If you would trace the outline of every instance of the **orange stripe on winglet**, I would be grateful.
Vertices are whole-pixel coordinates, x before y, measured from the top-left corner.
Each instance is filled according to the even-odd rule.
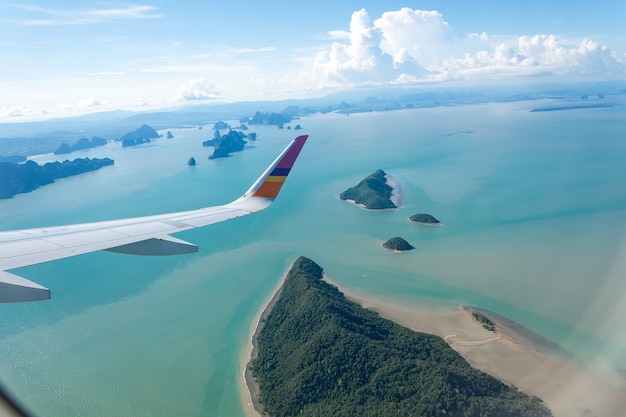
[[[284,182],[284,178],[283,181],[277,182],[268,181],[266,180],[254,194],[255,197],[264,197],[274,199],[278,194]]]

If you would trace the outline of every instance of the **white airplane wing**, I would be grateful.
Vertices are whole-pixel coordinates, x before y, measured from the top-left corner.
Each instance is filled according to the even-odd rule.
[[[118,220],[54,227],[0,232],[0,303],[5,303],[46,300],[50,298],[50,290],[40,285],[8,272],[7,270],[102,250],[138,255],[171,255],[197,252],[197,246],[170,236],[171,234],[224,221],[256,212],[269,206],[276,197],[308,137],[304,135],[294,139],[255,182],[245,194],[233,202],[223,205],[181,212]]]

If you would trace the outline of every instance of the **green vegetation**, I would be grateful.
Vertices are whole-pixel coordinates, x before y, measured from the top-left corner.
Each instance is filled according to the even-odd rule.
[[[441,222],[430,214],[420,213],[410,216],[409,219],[410,221],[418,223],[437,225],[441,224]]]
[[[477,311],[473,310],[472,311],[472,315],[476,320],[482,324],[484,328],[490,331],[495,332],[496,330],[496,325],[488,318],[483,314]]]
[[[386,173],[379,169],[360,182],[354,187],[348,189],[340,194],[339,198],[343,200],[353,200],[356,204],[361,204],[369,209],[392,209],[397,207],[390,198],[394,189],[387,184]]]
[[[394,237],[383,243],[383,247],[389,250],[398,251],[405,251],[415,249],[414,246],[410,245],[406,240],[400,237]]]
[[[285,281],[280,297],[266,319],[258,340],[258,357],[252,362],[252,370],[259,383],[262,403],[266,412],[273,417],[374,416],[502,416],[551,416],[549,412],[537,398],[530,398],[490,376],[474,369],[442,339],[436,336],[415,332],[387,320],[347,299],[334,287],[322,281],[322,268],[309,259],[301,257],[293,265]]]

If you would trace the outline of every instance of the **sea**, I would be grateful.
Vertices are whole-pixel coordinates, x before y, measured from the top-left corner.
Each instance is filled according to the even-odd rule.
[[[329,277],[351,293],[405,308],[444,308],[468,305],[496,312],[559,345],[566,353],[599,369],[621,372],[626,368],[626,106],[626,97],[606,97],[615,106],[535,112],[529,110],[559,104],[552,100],[488,103],[347,114],[315,114],[295,121],[303,130],[251,125],[258,139],[228,158],[208,160],[213,148],[202,147],[200,142],[213,137],[212,124],[163,130],[164,137],[148,144],[124,149],[119,142],[62,157],[110,157],[116,165],[68,178],[0,202],[0,230],[42,227],[164,213],[227,203],[241,196],[295,135],[306,134],[310,137],[275,203],[263,212],[176,235],[199,246],[199,253],[168,257],[138,257],[102,251],[12,271],[53,290],[51,301],[0,305],[0,381],[38,416],[244,416],[239,386],[241,361],[255,317],[295,259],[305,255],[321,265]],[[402,205],[394,211],[368,211],[339,199],[338,194],[379,169],[396,178],[403,192]],[[384,250],[380,244],[394,236],[404,237],[416,250],[397,254]],[[442,226],[432,227],[408,222],[409,215],[428,212],[442,222]],[[39,163],[58,159],[53,154],[33,157]],[[193,168],[186,163],[191,156],[198,162]]]

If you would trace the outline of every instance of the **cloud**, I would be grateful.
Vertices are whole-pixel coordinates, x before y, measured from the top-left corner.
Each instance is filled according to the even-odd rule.
[[[29,5],[19,5],[17,4],[13,6],[29,13],[37,14],[43,17],[22,20],[20,24],[29,26],[78,25],[100,23],[109,23],[119,21],[133,20],[156,19],[161,18],[164,16],[156,12],[155,6],[139,5],[115,8],[78,9],[72,10],[54,9]]]
[[[176,93],[176,99],[188,101],[191,100],[202,100],[215,99],[220,97],[221,93],[216,86],[212,84],[205,78],[197,78],[191,80],[179,87]]]
[[[405,84],[452,80],[474,80],[536,75],[555,75],[589,76],[599,78],[626,75],[626,61],[624,57],[590,39],[585,39],[577,43],[563,43],[555,34],[522,35],[512,38],[512,42],[492,40],[488,33],[459,35],[438,11],[414,10],[406,7],[399,10],[384,12],[379,18],[372,20],[365,8],[353,13],[348,32],[338,30],[329,32],[335,41],[325,50],[316,55],[309,76],[319,88],[340,85],[346,86],[368,84]]]
[[[103,103],[99,100],[91,97],[78,101],[78,107],[81,108],[94,107],[98,107],[102,105]]]
[[[374,83],[381,82],[396,78],[402,74],[397,65],[407,65],[417,72],[420,70],[413,60],[401,51],[394,55],[384,52],[381,47],[384,42],[384,30],[371,24],[371,20],[367,10],[363,9],[353,13],[346,43],[334,42],[328,51],[324,51],[317,54],[313,64],[313,77],[323,83]]]

